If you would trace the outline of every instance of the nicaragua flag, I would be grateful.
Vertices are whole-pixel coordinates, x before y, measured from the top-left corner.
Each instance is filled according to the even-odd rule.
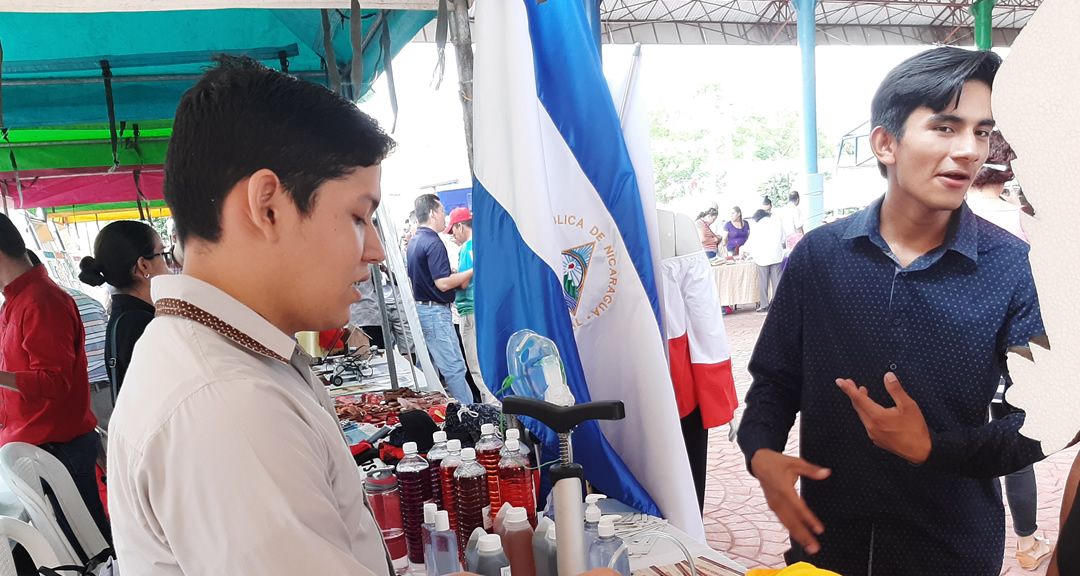
[[[627,416],[623,421],[583,424],[574,435],[574,458],[584,466],[587,480],[601,491],[643,511],[667,518],[673,525],[704,542],[704,532],[683,441],[661,332],[654,248],[656,210],[645,213],[633,164],[580,0],[479,0],[475,6],[474,145],[474,195],[475,306],[481,368],[488,382],[502,382],[507,374],[506,343],[511,334],[526,327],[553,340],[560,350],[571,390],[579,403],[595,400],[623,400]],[[533,422],[529,429],[545,440],[545,458],[557,454],[557,439],[548,429]]]

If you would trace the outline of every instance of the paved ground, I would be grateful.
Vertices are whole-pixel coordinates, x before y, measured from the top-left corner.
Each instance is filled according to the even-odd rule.
[[[705,526],[709,545],[749,568],[783,567],[782,553],[789,548],[787,532],[769,509],[755,479],[746,472],[742,455],[728,439],[726,427],[713,430],[710,441],[711,453],[705,510]],[[1073,448],[1035,465],[1039,488],[1039,529],[1044,536],[1055,539],[1058,531],[1058,514],[1062,492],[1067,474],[1077,449]],[[727,332],[732,350],[732,361],[736,384],[741,400],[750,384],[747,364],[765,316],[750,310],[741,310],[725,317]],[[1027,572],[1020,569],[1013,556],[1015,541],[1011,528],[1011,519],[1007,516],[1007,549],[1002,574],[1045,574],[1045,563],[1037,572]],[[788,452],[795,453],[797,444],[797,424],[788,443]]]

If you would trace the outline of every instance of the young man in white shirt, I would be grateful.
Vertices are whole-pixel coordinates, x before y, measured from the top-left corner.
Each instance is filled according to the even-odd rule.
[[[308,368],[310,359],[292,338],[299,331],[335,329],[349,322],[349,307],[361,297],[353,285],[368,278],[369,266],[385,259],[372,219],[380,200],[380,163],[394,148],[394,141],[353,104],[320,86],[292,78],[247,59],[224,57],[180,100],[166,161],[164,189],[186,257],[184,275],[158,277],[151,286],[158,314],[139,341],[111,424],[108,473],[115,548],[127,575],[260,575],[329,574],[393,576],[379,529],[366,502],[361,477],[344,440],[329,395]]]

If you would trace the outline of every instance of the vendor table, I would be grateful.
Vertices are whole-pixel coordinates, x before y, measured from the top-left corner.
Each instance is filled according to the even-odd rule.
[[[716,265],[712,266],[713,274],[722,306],[733,306],[741,304],[756,303],[759,299],[758,266],[751,262],[744,262]]]

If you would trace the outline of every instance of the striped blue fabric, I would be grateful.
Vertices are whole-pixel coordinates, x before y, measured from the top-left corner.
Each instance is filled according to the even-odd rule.
[[[80,291],[65,287],[64,289],[76,302],[85,330],[85,348],[88,364],[89,381],[93,383],[108,382],[108,375],[105,360],[104,352],[108,319],[104,307],[101,303]]]

